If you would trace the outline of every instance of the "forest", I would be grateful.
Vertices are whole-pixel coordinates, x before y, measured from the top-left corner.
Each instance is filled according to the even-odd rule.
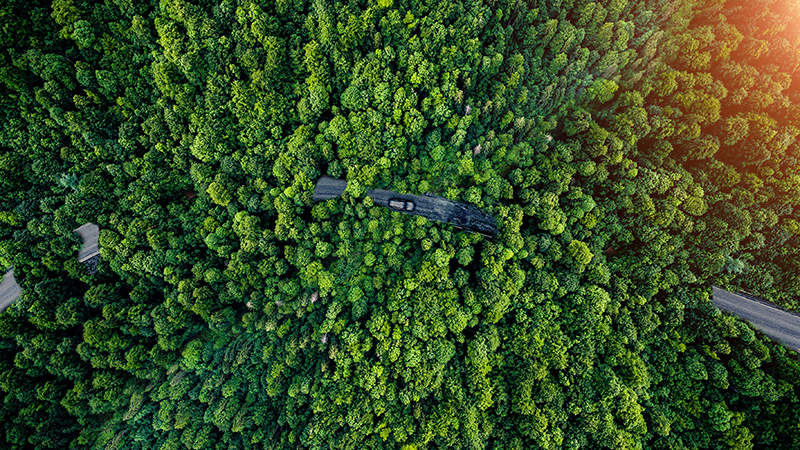
[[[4,0],[0,13],[0,269],[11,267],[23,293],[0,317],[0,447],[12,449],[240,450],[251,449],[713,449],[800,449],[800,363],[796,354],[711,304],[711,284],[751,292],[800,313],[800,3],[796,0]],[[500,231],[496,240],[375,205],[365,193],[372,188],[417,195],[428,192],[472,205],[496,217]],[[100,261],[94,273],[75,259],[82,241],[72,230],[89,221],[99,226]],[[322,175],[348,180],[343,198],[312,202],[314,184]]]

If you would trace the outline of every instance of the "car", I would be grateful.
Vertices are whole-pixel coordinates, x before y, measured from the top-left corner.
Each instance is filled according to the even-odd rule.
[[[388,206],[393,209],[400,211],[413,211],[415,208],[415,204],[411,201],[407,201],[399,199],[389,199]]]

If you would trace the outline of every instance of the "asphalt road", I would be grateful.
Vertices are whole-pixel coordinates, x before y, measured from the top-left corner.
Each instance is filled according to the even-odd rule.
[[[79,262],[87,262],[99,255],[99,247],[98,243],[99,227],[95,224],[91,223],[87,223],[75,230],[83,239],[83,246],[79,252],[78,257]],[[19,285],[15,280],[12,267],[5,275],[0,285],[0,311],[2,311],[12,304],[21,294],[21,289]],[[96,260],[90,263],[96,265]]]
[[[800,316],[782,310],[774,306],[744,297],[744,296],[713,287],[713,305],[719,309],[730,313],[749,322],[756,328],[769,337],[784,344],[793,350],[800,352]]]
[[[0,285],[0,311],[2,311],[12,304],[21,294],[21,289],[14,277],[13,270],[12,267],[4,276]]]
[[[424,217],[430,220],[448,223],[465,230],[479,233],[493,238],[498,232],[496,219],[473,205],[452,201],[436,195],[423,195],[403,194],[392,191],[379,189],[373,189],[366,192],[367,196],[371,197],[376,204],[387,208],[391,210]],[[346,180],[335,179],[327,176],[322,176],[316,184],[313,196],[313,201],[320,201],[337,198],[344,194],[347,184]],[[401,210],[391,206],[390,201],[403,205]]]
[[[374,203],[394,211],[398,210],[389,206],[390,199],[399,200],[403,202],[409,202],[414,205],[413,210],[404,210],[399,212],[411,215],[419,215],[431,220],[442,222],[447,222],[452,208],[452,202],[440,197],[431,197],[409,194],[402,194],[391,191],[379,189],[376,189],[367,191],[367,195],[373,199]]]
[[[346,180],[335,179],[327,176],[322,176],[316,183],[312,199],[316,202],[326,200],[337,198],[343,195],[345,191],[347,183]]]
[[[99,227],[95,224],[91,223],[87,223],[75,230],[83,239],[83,246],[78,255],[78,261],[83,262],[99,254],[98,238],[99,234]]]

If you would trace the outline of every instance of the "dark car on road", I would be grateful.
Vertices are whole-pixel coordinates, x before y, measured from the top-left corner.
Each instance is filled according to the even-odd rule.
[[[452,224],[456,228],[471,232],[478,233],[491,239],[496,239],[499,231],[497,221],[494,217],[472,204],[456,201],[427,192],[423,195],[403,194],[392,191],[380,189],[371,189],[366,194],[378,205],[394,211],[423,217],[430,220]],[[323,176],[316,182],[313,198],[314,202],[329,200],[343,196],[347,186],[347,181]]]
[[[399,211],[413,211],[416,205],[411,201],[407,201],[399,199],[390,199],[388,203],[389,207],[390,207]]]

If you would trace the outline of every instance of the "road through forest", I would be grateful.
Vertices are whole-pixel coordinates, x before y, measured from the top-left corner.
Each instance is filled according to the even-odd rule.
[[[90,263],[91,258],[99,256],[99,246],[98,242],[99,228],[96,224],[90,223],[86,223],[74,231],[82,237],[83,245],[78,255],[78,261],[82,263]],[[0,311],[4,310],[14,302],[21,294],[21,289],[14,276],[12,267],[6,273],[0,283]]]
[[[714,286],[713,291],[713,305],[719,309],[730,313],[749,322],[756,328],[771,338],[784,344],[793,350],[800,352],[800,316],[782,310],[770,304],[748,298],[742,295],[726,291]]]
[[[452,200],[439,196],[431,194],[420,195],[406,194],[380,189],[373,189],[366,192],[366,195],[372,198],[375,204],[382,206],[391,210],[411,215],[421,216],[429,220],[452,224],[456,227],[467,231],[479,233],[494,240],[499,231],[496,219],[472,204]],[[333,178],[323,175],[316,183],[313,198],[314,202],[338,198],[344,194],[347,186],[347,181]],[[403,204],[402,211],[391,205],[392,199],[398,204]],[[410,203],[410,207],[406,206]]]
[[[21,289],[14,278],[13,269],[9,269],[3,277],[2,283],[0,283],[0,311],[2,311],[13,303],[18,298],[21,293]]]
[[[730,313],[751,323],[756,328],[773,339],[781,342],[791,349],[800,352],[800,316],[787,312],[767,303],[751,299],[739,294],[729,292],[714,286],[713,291],[713,305],[719,309]],[[99,254],[98,239],[99,227],[93,223],[88,223],[75,230],[83,239],[84,244],[78,255],[78,261],[83,262]],[[11,305],[21,294],[21,289],[14,277],[13,269],[9,269],[4,276],[0,288],[0,312]],[[326,197],[334,198],[342,193],[344,186],[331,184],[330,191]]]

